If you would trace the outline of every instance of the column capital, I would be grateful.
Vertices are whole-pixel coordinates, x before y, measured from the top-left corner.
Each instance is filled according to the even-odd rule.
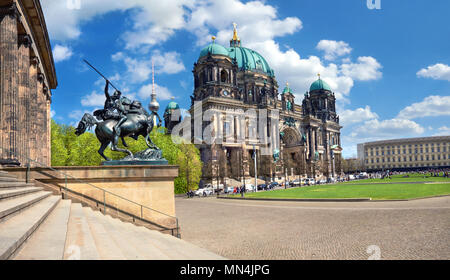
[[[37,80],[41,83],[45,82],[44,81],[44,77],[45,78],[43,74],[42,73],[38,73],[37,76]]]
[[[34,66],[36,66],[40,64],[40,61],[38,57],[34,56],[30,58],[30,63]],[[39,79],[39,74],[43,75],[44,74],[40,73],[39,72],[38,77]]]
[[[18,36],[18,40],[19,46],[23,45],[24,46],[27,48],[30,48],[32,44],[32,41],[31,36],[30,36],[27,34],[21,34]]]
[[[0,19],[8,15],[11,17],[18,19],[21,15],[19,11],[15,2],[12,2],[11,4],[3,6],[0,7]]]

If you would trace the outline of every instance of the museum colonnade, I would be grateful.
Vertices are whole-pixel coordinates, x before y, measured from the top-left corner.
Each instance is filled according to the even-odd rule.
[[[41,164],[30,162],[30,166],[50,165],[51,159],[50,133],[51,119],[50,113],[51,95],[47,80],[42,67],[39,52],[40,47],[35,45],[33,33],[37,32],[28,22],[33,19],[26,13],[26,7],[21,6],[25,3],[15,1],[0,7],[0,128],[0,164],[5,165],[17,165],[26,166],[28,162],[27,158],[37,161]]]

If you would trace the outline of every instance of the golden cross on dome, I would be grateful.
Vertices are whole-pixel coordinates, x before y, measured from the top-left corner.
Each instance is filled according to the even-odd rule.
[[[319,79],[320,79],[321,75],[319,72],[318,74],[317,74]]]
[[[211,37],[213,41],[214,43],[216,39],[216,36],[214,36]]]
[[[237,24],[235,23],[233,23],[234,30],[233,33],[233,39],[231,40],[238,41],[239,39],[239,37],[237,35]]]
[[[289,87],[289,83],[287,81],[286,83],[286,87]]]

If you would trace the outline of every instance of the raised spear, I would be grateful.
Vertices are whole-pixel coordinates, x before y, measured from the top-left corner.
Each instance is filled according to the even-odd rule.
[[[86,60],[84,58],[83,61],[87,64],[102,77],[107,81],[108,81],[111,86],[118,91],[119,91],[107,78],[92,65]]]

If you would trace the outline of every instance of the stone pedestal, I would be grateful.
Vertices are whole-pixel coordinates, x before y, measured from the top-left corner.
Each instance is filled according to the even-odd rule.
[[[156,166],[129,166],[106,166],[84,167],[55,167],[59,172],[44,168],[31,168],[28,174],[28,178],[50,186],[53,190],[67,187],[69,194],[75,194],[76,199],[83,201],[83,196],[90,197],[85,199],[87,204],[92,204],[92,199],[96,200],[99,210],[103,210],[103,202],[107,207],[107,213],[125,211],[137,217],[142,215],[144,219],[169,227],[175,227],[175,219],[169,216],[175,217],[174,180],[178,175],[178,166],[164,165]],[[5,168],[4,170],[23,179],[27,178],[27,168]],[[134,203],[143,204],[142,208]],[[67,174],[67,182],[64,174]]]

